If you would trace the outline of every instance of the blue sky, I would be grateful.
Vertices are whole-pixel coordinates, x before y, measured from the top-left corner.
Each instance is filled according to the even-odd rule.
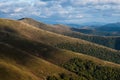
[[[0,0],[0,18],[6,18],[19,19],[24,17],[28,17],[36,19],[44,22],[51,23],[75,23],[79,24],[89,22],[120,22],[120,0]]]

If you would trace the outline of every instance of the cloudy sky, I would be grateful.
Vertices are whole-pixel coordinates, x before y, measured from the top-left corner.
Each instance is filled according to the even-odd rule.
[[[51,23],[76,23],[78,24],[88,22],[120,22],[120,0],[0,0],[0,18],[6,18],[19,19],[24,17],[28,17],[36,19],[44,22]]]

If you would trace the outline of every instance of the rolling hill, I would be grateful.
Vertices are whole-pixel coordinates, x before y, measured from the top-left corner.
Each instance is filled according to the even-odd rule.
[[[114,80],[118,80],[120,76],[120,65],[115,63],[119,63],[120,61],[119,62],[120,55],[118,51],[102,46],[88,42],[83,40],[65,36],[51,32],[44,30],[41,29],[22,22],[12,20],[4,19],[0,19],[0,79],[5,80],[43,80],[47,79],[48,80],[81,80],[101,80],[100,76],[101,78],[102,76],[102,80],[105,80],[109,78]],[[82,51],[86,50],[86,52],[81,53],[78,51],[76,51],[83,47]],[[74,46],[79,49],[74,49],[69,46]],[[98,52],[102,58],[97,59],[101,57],[98,57]],[[92,52],[88,54],[89,50],[93,50]],[[97,54],[93,57],[92,53]],[[104,70],[107,73],[103,74]],[[102,57],[105,56],[105,58]],[[97,50],[99,49],[100,51]],[[68,51],[71,50],[73,51]],[[76,52],[71,52],[74,51]],[[75,53],[78,52],[80,53]],[[91,55],[92,55],[92,56],[88,56]],[[103,61],[106,60],[108,61]]]
[[[17,26],[17,27],[13,25],[12,26],[12,30],[14,33],[14,29],[16,34],[20,34],[22,36],[34,41],[40,42],[51,45],[52,46],[58,47],[64,49],[70,50],[81,53],[89,55],[105,60],[117,63],[120,63],[119,58],[120,58],[120,54],[119,51],[112,49],[102,46],[95,44],[79,39],[66,36],[60,35],[55,33],[40,29],[40,28],[32,26],[28,24],[26,24],[22,22],[8,20],[8,23],[14,23],[12,22],[16,23],[21,24]],[[4,29],[6,32],[5,28],[9,29],[11,27],[9,27],[10,25],[5,24],[7,25],[3,27],[3,31]],[[1,20],[1,22],[3,21],[4,24],[4,21],[5,20]],[[6,40],[1,40],[4,41]],[[22,28],[21,26],[22,24]]]
[[[59,37],[55,35],[56,36],[51,36],[50,38],[46,37],[48,38],[47,40],[49,40],[44,43],[48,43],[49,42],[51,44],[61,48],[71,50],[77,52],[82,52],[82,53],[97,57],[101,59],[103,59],[111,61],[112,59],[112,57],[106,58],[106,56],[108,57],[108,54],[112,56],[111,52],[110,48],[108,51],[108,47],[106,50],[106,47],[104,47],[98,48],[101,46],[99,45],[98,45],[99,47],[94,46],[92,46],[97,44],[91,44],[90,42],[90,44],[86,41],[84,41],[80,39],[79,40],[80,41],[74,41],[79,39],[72,38],[71,40],[70,37],[62,38],[64,37]],[[65,27],[62,25],[55,25],[55,27],[60,29],[56,29],[58,30],[54,29],[52,28],[54,27],[50,26],[48,26],[48,24],[46,28],[45,23],[44,26],[44,28],[40,27],[43,25],[40,26],[36,24],[32,24],[33,21],[33,23],[37,22],[32,19],[30,19],[31,22],[32,20],[31,25],[37,26],[36,27],[38,28],[49,31],[55,32],[56,31],[60,31],[56,33],[58,33],[65,34],[63,35],[68,35],[73,37],[80,38],[90,41],[100,44],[114,48],[115,46],[117,50],[118,49],[120,48],[119,46],[120,40],[119,40],[120,38],[118,37],[108,37],[92,36],[83,34],[75,32],[70,31],[70,28],[69,28],[65,26]],[[22,20],[27,23],[27,21],[29,22],[29,18],[25,19]],[[114,52],[118,54],[118,55],[115,56],[119,58],[119,52],[117,51]],[[45,36],[45,35],[42,36],[46,39]],[[119,62],[117,58],[116,60],[118,62]],[[78,43],[76,42],[80,42],[80,44]],[[50,29],[52,27],[51,31]],[[105,54],[105,55],[102,54],[106,53]],[[39,21],[38,23],[40,24]],[[51,42],[53,41],[54,43]],[[60,42],[62,43],[57,43]],[[48,29],[47,27],[49,27]],[[61,28],[60,28],[58,27],[61,27]],[[61,29],[62,28],[64,28],[62,29]],[[86,44],[87,43],[89,44]]]
[[[61,73],[67,73],[65,74],[71,73],[51,63],[48,63],[50,62],[44,60],[31,55],[28,53],[19,49],[17,49],[14,47],[10,45],[3,43],[1,43],[0,46],[0,59],[1,57],[0,62],[0,79],[5,80],[42,80],[46,78],[47,78],[47,76],[55,75],[59,75]]]
[[[101,36],[89,35],[81,33],[78,31],[80,29],[77,29],[77,32],[75,27],[74,29],[63,25],[50,25],[42,23],[41,23],[30,18],[25,18],[18,20],[21,21],[37,27],[41,29],[57,33],[68,36],[76,38],[82,39],[95,43],[105,46],[118,50],[120,50],[120,37],[118,36],[115,37],[111,36],[107,37],[105,36]]]

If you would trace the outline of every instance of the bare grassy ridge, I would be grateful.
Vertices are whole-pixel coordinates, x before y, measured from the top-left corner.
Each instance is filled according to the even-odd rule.
[[[27,80],[27,79],[29,76],[32,77],[31,80],[37,80],[46,78],[47,76],[51,76],[56,75],[54,76],[59,76],[59,73],[72,74],[75,76],[77,76],[76,75],[62,68],[57,66],[58,65],[60,66],[65,63],[74,58],[79,58],[83,60],[86,60],[91,61],[97,65],[99,65],[115,68],[119,68],[120,66],[119,64],[117,64],[110,62],[104,61],[97,58],[79,53],[76,53],[71,51],[58,49],[59,48],[54,48],[53,46],[59,43],[68,42],[74,43],[74,41],[78,43],[78,42],[82,44],[89,44],[94,45],[99,47],[99,45],[93,44],[83,40],[72,38],[65,36],[59,35],[48,31],[42,30],[33,26],[26,24],[25,23],[11,20],[0,19],[0,43],[1,41],[0,48],[0,61],[6,64],[7,63],[15,67],[21,71],[21,73],[18,73],[18,76],[20,76],[24,78],[24,76],[21,75],[23,69],[24,71],[25,79],[19,79],[22,80]],[[16,73],[7,72],[4,74],[9,73],[12,75],[12,74],[14,75]],[[117,51],[108,48],[107,49],[113,51]],[[16,79],[16,76],[15,78],[11,76],[10,76],[11,78]],[[9,70],[9,68],[5,68],[8,70]],[[2,74],[4,73],[0,74],[0,75],[4,75]],[[101,47],[103,47],[102,45]],[[13,69],[12,71],[14,71]],[[7,78],[6,80],[8,80]],[[74,80],[76,80],[75,78]]]
[[[96,47],[102,50],[103,50],[103,48],[107,49],[109,51],[114,53],[112,54],[114,55],[109,55],[109,53],[106,54],[108,55],[112,57],[112,58],[117,59],[117,63],[119,63],[119,58],[120,60],[119,56],[120,54],[118,53],[117,54],[113,52],[116,52],[117,52],[117,51],[106,47],[95,44],[79,39],[69,37],[57,34],[47,31],[40,29],[25,23],[11,20],[6,20],[2,19],[0,20],[1,24],[0,25],[6,24],[4,25],[6,26],[1,26],[0,28],[2,29],[6,28],[11,30],[14,31],[15,32],[12,32],[13,33],[16,32],[14,33],[18,35],[16,36],[19,36],[23,38],[27,38],[27,39],[35,41],[40,42],[54,46],[55,45],[64,43],[68,43],[68,42],[72,44],[78,43],[86,45],[90,45],[96,48]],[[6,30],[1,30],[7,32],[7,33],[11,33],[11,32],[10,32]],[[105,53],[102,52],[101,54],[105,54]],[[115,55],[116,57],[113,56]],[[5,41],[4,39],[3,41]]]
[[[4,32],[0,32],[1,36],[0,34],[0,41],[14,46],[17,48],[27,52],[30,54],[34,55],[38,57],[40,57],[47,60],[51,62],[59,65],[62,64],[70,59],[74,58],[75,57],[79,57],[85,59],[91,60],[99,64],[109,65],[114,66],[113,63],[108,62],[109,64],[105,64],[108,63],[105,61],[103,61],[99,59],[85,55],[80,53],[76,53],[71,51],[63,50],[58,49],[48,45],[38,42],[37,42],[27,39],[19,37],[17,36],[19,35],[16,35]]]
[[[7,44],[2,43],[1,45],[0,43],[0,78],[4,80],[10,80],[9,78],[11,78],[11,80],[37,80],[42,80],[46,78],[48,77],[46,76],[53,76],[51,75],[57,76],[61,73],[69,74],[73,74],[72,73],[68,71],[53,64],[40,58],[39,56],[39,58],[29,54],[29,53],[26,52],[19,49],[15,48],[14,47]],[[7,74],[9,75],[6,75]]]
[[[85,51],[85,49],[87,49],[89,47],[90,50],[93,49],[93,51],[96,51],[95,49],[97,48],[100,49],[100,52],[99,53],[96,52],[95,54],[97,55],[92,55],[93,56],[104,60],[111,61],[111,62],[120,63],[120,55],[119,52],[116,50],[102,46],[93,43],[91,43],[87,41],[81,40],[82,39],[72,38],[67,36],[64,36],[59,34],[53,33],[52,32],[46,31],[39,28],[32,26],[23,22],[13,21],[13,20],[7,20],[7,22],[5,23],[6,20],[2,19],[1,22],[6,24],[6,26],[1,26],[1,28],[7,28],[7,29],[10,29],[10,30],[15,31],[16,34],[19,34],[19,36],[21,36],[30,39],[30,40],[37,41],[37,42],[40,42],[51,45],[51,46],[56,46],[57,44],[72,43],[70,44],[72,46],[71,44],[76,44],[76,43],[79,43],[80,45],[85,45],[85,46],[88,46],[88,47],[85,47],[83,48],[84,50],[85,51],[84,54],[91,55],[92,54],[92,52],[88,54],[88,52],[87,51]],[[14,22],[16,24],[18,23],[18,25],[14,25]],[[5,29],[2,30],[5,31],[9,32],[9,31],[5,30]],[[104,52],[104,49],[106,49],[106,52]],[[80,47],[75,47],[79,49]],[[9,24],[13,24],[10,26]],[[64,49],[68,49],[68,48],[64,48]],[[108,52],[111,52],[111,53],[108,53]],[[105,58],[104,58],[104,55],[105,55]],[[91,48],[90,46],[92,46]],[[108,58],[106,58],[107,56]],[[90,45],[90,46],[87,45]],[[13,27],[11,28],[11,27]],[[10,33],[12,33],[10,32]],[[103,54],[105,54],[103,55]],[[69,49],[70,50],[70,49]],[[77,51],[76,51],[77,52]]]
[[[72,30],[68,27],[63,25],[58,24],[54,25],[50,25],[40,22],[34,20],[30,18],[25,18],[18,20],[21,22],[27,23],[33,26],[40,28],[44,30],[50,31],[58,33],[70,32]]]
[[[30,18],[24,18],[19,21],[21,21],[37,27],[45,30],[57,33],[64,35],[73,37],[86,40],[91,42],[99,44],[105,46],[118,50],[120,49],[120,44],[119,40],[120,42],[120,37],[118,36],[112,36],[108,37],[100,36],[90,35],[81,33],[77,31],[78,32],[75,31],[71,28],[67,26],[63,25],[55,24],[57,25],[50,25],[39,22]],[[80,29],[75,29],[78,30]]]
[[[39,78],[34,75],[30,72],[24,69],[21,69],[18,67],[9,63],[4,62],[6,61],[1,61],[0,59],[0,79],[3,80],[14,80],[12,79],[17,80],[42,80],[42,78]]]
[[[103,47],[104,49],[106,45],[108,49],[109,46],[111,48],[109,49],[113,50],[115,49],[111,49],[112,48],[114,48],[116,46],[114,45],[119,46],[119,41],[115,42],[117,41],[115,40],[119,40],[119,37],[109,36],[110,37],[98,36],[89,35],[77,32],[72,31],[71,28],[70,28],[67,26],[58,24],[54,25],[50,25],[39,22],[34,20],[30,18],[25,18],[21,20],[20,21],[20,22],[24,22],[29,24],[38,28],[52,32],[53,32],[66,35],[66,36],[71,36],[73,38],[73,37],[77,40],[79,37],[79,41],[78,42],[86,44],[84,43],[87,43],[89,41],[94,42],[91,44],[96,43],[101,45],[97,45]],[[65,41],[68,42],[71,40],[73,40],[69,38],[69,37],[68,37],[63,40],[66,40],[68,38],[70,40],[68,41],[69,40]],[[88,40],[84,42],[82,42],[82,39],[84,40]],[[74,42],[74,41],[70,41],[72,42]],[[116,43],[118,42],[118,44]],[[101,46],[102,45],[104,46]]]

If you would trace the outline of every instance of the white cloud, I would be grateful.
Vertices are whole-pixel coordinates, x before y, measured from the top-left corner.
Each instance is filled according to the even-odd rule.
[[[24,9],[22,8],[17,8],[13,11],[16,13],[20,12]]]
[[[119,16],[120,10],[120,0],[0,0],[0,12],[7,13],[4,15],[9,16],[10,16],[14,18],[14,16],[20,17],[25,16],[35,16],[43,18],[51,18],[64,19],[62,20],[63,22],[66,18],[67,19],[66,21],[75,21],[79,19],[82,19],[87,18],[85,19],[91,18],[95,18],[96,15],[98,18],[102,16],[100,15],[104,15],[106,16],[112,14],[110,15],[117,16],[115,15]]]
[[[68,18],[73,19],[79,19],[85,17],[83,15],[79,14],[75,15],[68,15]]]
[[[71,4],[76,5],[88,5],[92,4],[92,5],[105,4],[120,4],[120,0],[70,0]]]
[[[120,13],[113,13],[112,16],[115,16],[119,17],[120,15]]]

